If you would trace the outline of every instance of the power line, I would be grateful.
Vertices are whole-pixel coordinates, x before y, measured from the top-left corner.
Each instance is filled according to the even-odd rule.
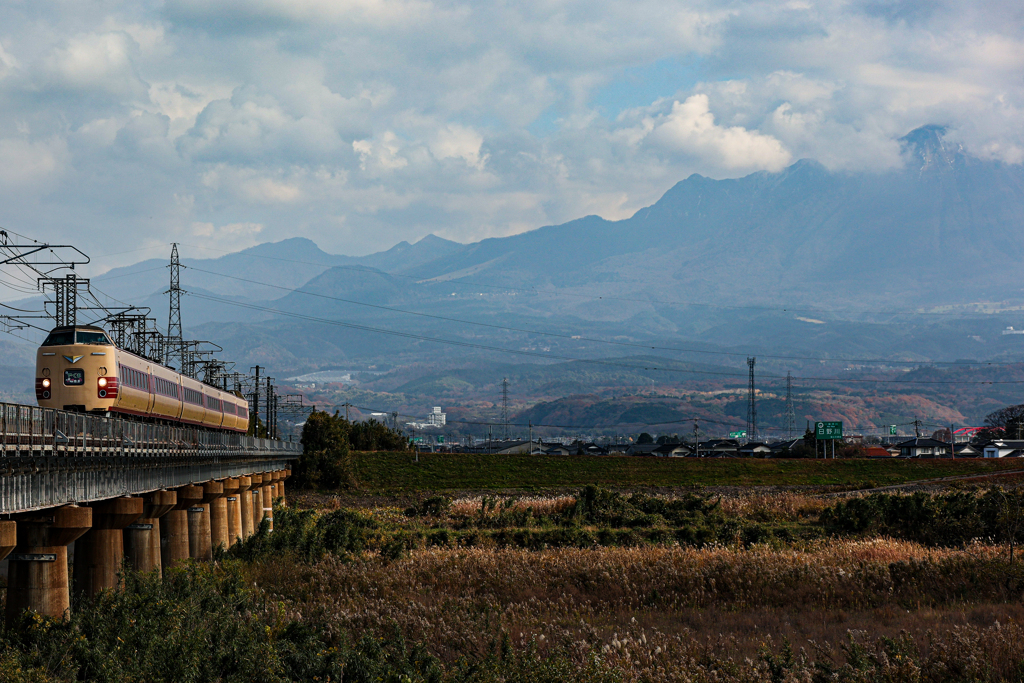
[[[362,331],[442,344],[509,354],[624,368],[636,371],[664,372],[742,378],[744,374],[727,372],[644,366],[608,360],[592,359],[517,349],[511,349],[476,343],[439,338],[412,333],[385,329],[303,314],[192,292],[188,292],[190,296],[250,310],[255,310],[307,321]],[[942,385],[950,384],[969,385],[1011,385],[1024,384],[1024,380],[984,381],[916,380],[846,378],[794,377],[794,379],[817,383],[821,382]],[[761,375],[766,379],[785,379],[777,375]],[[670,359],[657,358],[662,361],[675,362]]]
[[[420,283],[437,282],[510,291],[518,291],[595,300],[604,300],[636,303],[702,307],[724,309],[777,311],[794,313],[805,312],[825,313],[833,312],[829,309],[819,308],[772,307],[768,306],[711,304],[699,302],[648,299],[582,294],[557,290],[545,290],[467,281],[460,278],[441,280],[434,278],[423,279],[418,277],[388,272],[365,266],[328,264],[241,252],[230,252],[205,246],[184,244],[189,247],[242,257],[257,258],[307,265],[312,265],[330,269],[334,268],[367,273],[379,273],[398,278],[408,279]],[[889,310],[890,311],[862,311],[866,313],[885,315],[959,316],[963,314],[933,312]]]
[[[662,346],[633,342],[626,342],[586,337],[579,335],[565,334],[462,319],[358,301],[320,293],[306,291],[300,288],[293,288],[215,272],[189,265],[190,270],[247,283],[258,285],[293,293],[370,308],[408,315],[495,329],[566,339],[574,341],[584,341],[626,347],[723,356],[746,356],[746,353],[738,352],[718,351],[672,346]],[[763,354],[759,357],[777,360],[798,360],[803,361],[905,365],[921,364],[923,361],[906,361],[887,359],[841,358],[828,358],[816,356],[799,356]],[[1020,364],[1006,361],[981,361],[977,362],[955,361],[926,361],[931,365],[956,366],[996,365],[1003,366]]]

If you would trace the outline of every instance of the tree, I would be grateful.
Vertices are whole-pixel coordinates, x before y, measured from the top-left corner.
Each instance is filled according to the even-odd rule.
[[[1024,404],[1005,407],[989,414],[984,421],[985,427],[978,432],[977,436],[983,439],[993,439],[1000,438],[1019,439],[1024,438]]]
[[[640,434],[637,440],[637,444],[643,445],[644,444],[654,444],[654,439],[651,434],[645,432]]]

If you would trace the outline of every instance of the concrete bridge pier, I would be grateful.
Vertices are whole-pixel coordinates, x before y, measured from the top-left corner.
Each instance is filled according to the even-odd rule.
[[[74,579],[75,590],[91,597],[106,589],[114,590],[120,587],[119,573],[124,555],[123,529],[135,521],[142,515],[144,506],[143,499],[138,497],[120,497],[92,504],[92,528],[78,539],[75,546]]]
[[[210,502],[212,548],[219,548],[226,549],[230,546],[229,533],[228,508],[228,496],[237,491],[237,483],[232,478],[220,481],[223,495]]]
[[[263,478],[267,475],[259,474],[251,475],[252,483],[252,497],[253,519],[253,534],[258,529],[262,522],[264,515],[263,492]]]
[[[242,520],[241,517],[241,497],[243,492],[243,487],[242,477],[236,477],[225,481],[225,486],[227,505],[228,543],[229,548],[235,544],[241,537]],[[232,486],[229,491],[229,481]],[[246,485],[244,489],[249,489]]]
[[[0,520],[0,560],[6,558],[15,548],[17,544],[17,523],[13,520]]]
[[[239,477],[240,484],[238,497],[240,517],[241,522],[240,529],[240,535],[242,541],[252,535],[254,530],[253,521],[252,486],[252,476]]]
[[[192,559],[212,561],[211,502],[223,496],[223,486],[220,482],[210,481],[202,484],[203,495],[200,504],[188,509],[189,554]]]
[[[263,474],[262,490],[261,493],[263,509],[263,517],[268,520],[269,526],[269,530],[273,532],[273,510],[272,506],[273,502],[273,472]]]
[[[137,521],[127,526],[124,532],[124,542],[125,554],[131,567],[137,571],[144,572],[157,571],[162,577],[161,540],[161,518],[175,508],[177,501],[177,494],[173,491],[161,490],[143,496],[143,514]]]
[[[201,486],[190,485],[179,488],[175,491],[177,501],[173,509],[162,518],[160,526],[161,560],[162,570],[165,571],[190,557],[188,514],[188,509],[201,504],[203,491]]]
[[[88,531],[92,525],[93,509],[71,505],[32,513],[27,513],[16,520],[17,547],[9,556],[9,563],[5,622],[12,625],[24,610],[29,609],[45,616],[63,618],[70,609],[70,599],[67,554],[67,546]],[[4,545],[9,542],[5,534]]]
[[[291,469],[286,469],[281,472],[281,479],[278,483],[277,495],[281,500],[281,506],[286,508],[287,504],[285,492],[284,480],[291,476]]]

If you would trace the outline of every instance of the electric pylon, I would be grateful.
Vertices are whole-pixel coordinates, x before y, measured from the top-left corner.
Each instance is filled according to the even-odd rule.
[[[502,385],[502,409],[501,413],[502,429],[503,429],[502,436],[503,440],[507,440],[510,439],[510,424],[508,402],[508,382],[507,378],[503,378]]]
[[[791,372],[787,372],[787,388],[786,401],[787,411],[786,422],[787,436],[791,439],[795,437],[795,411],[792,396],[792,381]]]
[[[180,264],[177,243],[173,243],[170,264],[170,288],[166,291],[169,295],[169,317],[167,338],[165,350],[166,356],[166,364],[174,367],[183,373],[185,362],[185,351],[183,347],[183,338],[181,321],[180,298],[183,291],[180,287]]]
[[[749,357],[747,361],[749,372],[748,406],[747,417],[747,439],[753,441],[758,439],[757,428],[756,394],[755,387],[755,369],[756,357]]]

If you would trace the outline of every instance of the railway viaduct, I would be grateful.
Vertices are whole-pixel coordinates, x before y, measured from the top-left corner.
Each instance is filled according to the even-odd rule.
[[[71,590],[91,596],[105,589],[116,589],[123,561],[136,570],[160,572],[188,558],[211,559],[214,547],[228,547],[254,533],[266,517],[272,527],[272,503],[285,500],[284,481],[302,450],[299,444],[183,427],[173,427],[0,402],[0,557],[9,560],[5,621],[10,624],[26,608],[47,616],[62,617],[70,608]],[[69,576],[69,548],[73,544],[73,576]]]

